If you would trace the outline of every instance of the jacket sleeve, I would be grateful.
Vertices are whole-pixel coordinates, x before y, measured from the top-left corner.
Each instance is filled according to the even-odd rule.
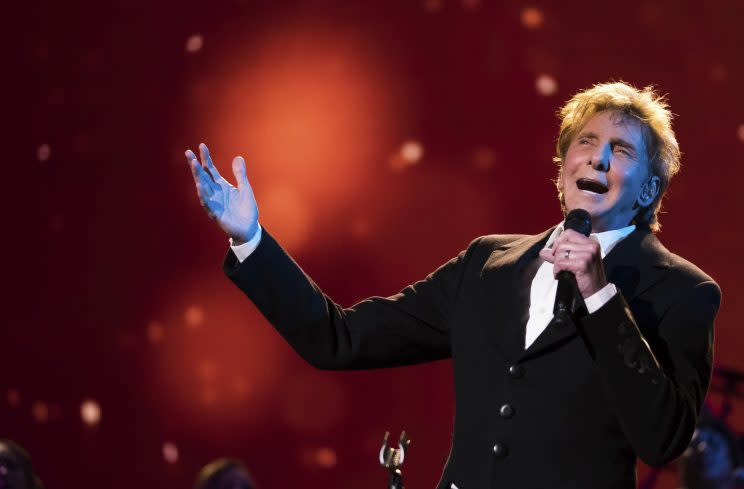
[[[713,324],[720,302],[720,290],[715,282],[708,280],[699,283],[677,298],[661,318],[653,343],[657,349],[656,356],[641,332],[631,311],[621,293],[616,294],[611,300],[594,313],[580,320],[580,327],[602,376],[609,403],[614,406],[623,430],[639,458],[651,466],[660,466],[676,458],[684,451],[692,436],[711,376],[713,344]]]
[[[225,273],[248,297],[260,311],[301,357],[316,367],[324,369],[355,369],[388,367],[432,361],[448,357],[450,353],[449,331],[452,310],[467,259],[476,242],[420,281],[406,287],[400,292],[390,297],[370,297],[348,308],[340,307],[312,281],[264,228],[261,241],[255,251],[241,263],[229,249],[223,267]]]

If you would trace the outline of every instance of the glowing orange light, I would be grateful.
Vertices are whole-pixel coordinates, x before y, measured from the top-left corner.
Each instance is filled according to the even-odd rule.
[[[312,211],[314,202],[310,202],[293,187],[282,183],[277,183],[267,187],[260,195],[261,212],[266,216],[267,228],[272,228],[272,234],[278,237],[285,247],[289,249],[299,248],[311,238],[311,224],[314,220]]]
[[[197,370],[200,379],[207,382],[215,380],[217,372],[217,366],[213,361],[209,360],[204,360],[199,363]]]
[[[350,224],[350,230],[352,235],[357,238],[364,238],[370,235],[371,228],[369,220],[365,217],[359,216],[355,216],[352,220]]]
[[[542,74],[536,79],[535,86],[539,94],[544,96],[548,96],[552,95],[556,93],[558,89],[558,85],[556,80],[551,76],[546,74]]]
[[[743,144],[744,142],[744,123],[738,126],[737,134],[739,139]]]
[[[147,327],[147,335],[150,342],[154,344],[159,342],[162,340],[164,333],[164,327],[160,322],[156,321],[151,321]]]
[[[522,25],[528,29],[534,30],[539,28],[543,25],[544,21],[544,16],[541,10],[535,7],[525,7],[521,13],[521,19]]]
[[[195,53],[201,50],[203,46],[204,41],[203,36],[199,34],[196,34],[191,36],[186,40],[185,47],[186,52],[191,53]]]
[[[417,141],[411,140],[402,144],[397,154],[392,157],[390,162],[391,168],[395,171],[402,171],[409,167],[419,163],[424,153],[424,149],[421,143]]]
[[[164,442],[162,448],[162,453],[164,458],[166,462],[173,464],[177,463],[179,458],[179,454],[177,446],[171,442]]]
[[[429,12],[438,12],[442,10],[444,4],[443,0],[424,0],[423,5],[424,9]]]
[[[487,170],[492,168],[495,166],[496,158],[494,151],[490,149],[485,147],[481,147],[476,149],[473,153],[472,158],[472,164],[476,169],[481,170]]]
[[[477,10],[481,5],[481,1],[479,0],[462,0],[462,5],[464,9],[469,10]]]
[[[38,422],[43,423],[47,422],[49,418],[49,408],[47,404],[43,402],[39,401],[35,401],[32,405],[32,415],[34,419]]]
[[[337,462],[337,458],[336,453],[333,449],[327,448],[319,448],[315,454],[315,458],[317,465],[323,468],[331,468],[335,466]]]
[[[204,312],[202,308],[196,305],[192,305],[187,308],[184,314],[184,319],[186,323],[187,327],[194,329],[202,325],[204,318]]]
[[[43,144],[38,147],[37,152],[37,159],[41,162],[47,161],[50,157],[51,151],[50,145],[48,144]]]
[[[81,404],[80,413],[82,421],[86,424],[90,426],[98,425],[101,419],[101,408],[99,404],[95,400],[89,399],[85,399]]]
[[[20,394],[18,390],[13,388],[11,388],[7,390],[6,397],[7,401],[10,406],[15,407],[20,403]]]

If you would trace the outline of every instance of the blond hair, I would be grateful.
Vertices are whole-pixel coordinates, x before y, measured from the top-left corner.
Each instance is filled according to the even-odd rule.
[[[557,113],[561,121],[556,147],[556,155],[552,160],[559,165],[559,173],[556,182],[562,207],[566,211],[563,193],[561,188],[562,166],[568,149],[573,139],[592,117],[602,111],[614,111],[622,116],[640,122],[650,173],[659,178],[659,193],[650,205],[639,210],[633,221],[636,225],[647,227],[654,232],[660,229],[658,218],[663,197],[673,176],[679,171],[681,153],[671,123],[673,116],[666,102],[666,96],[658,95],[652,86],[648,86],[641,90],[627,83],[621,81],[594,85],[592,88],[576,93]]]

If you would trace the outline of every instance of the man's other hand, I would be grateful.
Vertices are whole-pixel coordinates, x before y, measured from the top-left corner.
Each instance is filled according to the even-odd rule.
[[[227,235],[232,238],[235,246],[248,241],[258,231],[258,210],[252,189],[247,178],[245,160],[240,156],[235,157],[232,162],[232,169],[237,182],[237,189],[222,177],[213,163],[207,146],[203,143],[199,145],[201,160],[200,162],[192,150],[187,150],[185,154],[193,175],[196,188],[202,206],[212,220],[216,222]]]

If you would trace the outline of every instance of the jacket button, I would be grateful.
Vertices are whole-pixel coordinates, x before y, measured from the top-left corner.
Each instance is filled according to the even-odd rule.
[[[508,450],[507,446],[503,443],[498,442],[494,444],[493,448],[493,452],[496,458],[503,458],[508,454]]]
[[[503,405],[502,405],[499,411],[500,416],[504,418],[510,418],[514,415],[514,411],[513,407],[509,404],[505,404]]]
[[[517,378],[521,378],[524,374],[524,367],[518,364],[513,364],[508,367],[508,372],[511,377],[517,379]]]

